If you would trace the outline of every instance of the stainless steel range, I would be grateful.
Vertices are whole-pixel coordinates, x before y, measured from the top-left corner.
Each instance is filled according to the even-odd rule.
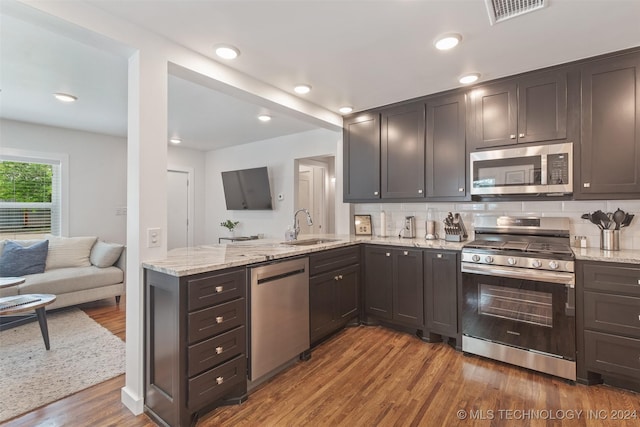
[[[463,279],[462,350],[466,352],[502,361],[575,381],[576,377],[575,354],[575,287],[574,256],[570,246],[569,218],[532,217],[480,216],[475,221],[475,240],[463,246],[461,268]]]

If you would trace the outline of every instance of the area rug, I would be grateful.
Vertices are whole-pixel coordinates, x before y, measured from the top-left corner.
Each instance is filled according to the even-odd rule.
[[[47,314],[50,343],[50,351],[46,350],[37,321],[0,332],[0,381],[2,398],[0,398],[0,422],[42,406],[124,373],[125,367],[125,345],[123,341],[94,321],[80,309],[71,309]]]

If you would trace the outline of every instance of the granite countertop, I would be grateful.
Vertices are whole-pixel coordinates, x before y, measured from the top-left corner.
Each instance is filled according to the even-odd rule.
[[[423,238],[407,239],[395,237],[320,235],[307,235],[299,237],[299,241],[315,238],[328,240],[314,245],[298,246],[285,244],[281,240],[269,239],[242,241],[225,244],[217,244],[175,249],[168,252],[166,258],[158,260],[149,260],[142,263],[143,267],[151,270],[178,277],[269,261],[363,243],[398,246],[403,247],[432,248],[446,250],[460,250],[465,242],[449,242],[442,240],[427,240]]]
[[[598,248],[572,248],[576,259],[580,260],[598,261],[637,264],[640,264],[640,250],[629,250],[605,251]]]

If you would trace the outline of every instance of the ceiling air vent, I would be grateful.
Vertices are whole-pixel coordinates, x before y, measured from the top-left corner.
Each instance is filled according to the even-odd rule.
[[[549,0],[485,0],[485,2],[488,12],[491,25],[517,16],[543,8],[548,4]]]

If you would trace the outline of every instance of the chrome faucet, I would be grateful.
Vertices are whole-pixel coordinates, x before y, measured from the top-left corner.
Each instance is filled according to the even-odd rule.
[[[309,226],[313,225],[313,221],[307,208],[302,208],[297,210],[294,214],[294,218],[293,227],[290,231],[288,231],[286,236],[286,240],[297,240],[298,235],[300,231],[299,221],[297,218],[297,214],[301,212],[305,212],[307,217],[307,223]]]

